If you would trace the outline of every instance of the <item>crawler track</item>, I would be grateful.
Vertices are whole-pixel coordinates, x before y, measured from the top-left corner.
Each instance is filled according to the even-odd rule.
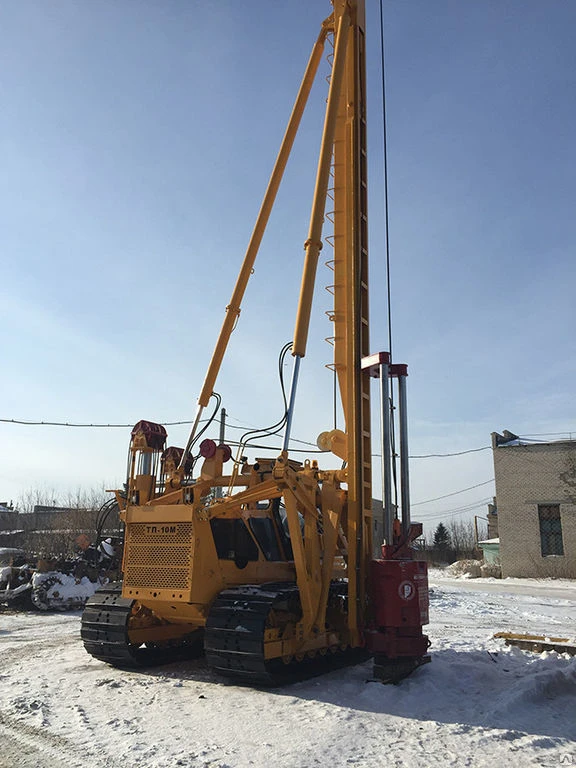
[[[264,643],[266,630],[286,626],[299,620],[301,615],[298,589],[295,584],[276,583],[257,586],[243,586],[222,591],[212,605],[204,633],[204,648],[208,665],[217,673],[244,685],[265,686],[282,685],[322,674],[333,669],[364,661],[369,655],[362,649],[345,647],[321,648],[313,655],[284,659],[265,659]],[[199,656],[203,650],[199,640],[161,645],[131,643],[129,637],[129,622],[133,612],[134,601],[122,597],[120,581],[100,588],[87,603],[82,616],[81,635],[87,652],[97,659],[119,668],[139,668],[159,665]],[[342,600],[342,585],[334,585],[331,599]]]
[[[195,658],[201,654],[202,648],[198,640],[166,645],[136,645],[130,642],[128,628],[133,606],[135,601],[122,597],[122,582],[114,582],[98,589],[87,603],[82,615],[81,634],[86,651],[96,658],[116,667],[123,668],[138,668],[165,664],[185,658]]]
[[[207,662],[214,671],[241,684],[261,686],[281,685],[319,675],[336,668],[360,662],[369,656],[361,649],[323,649],[311,658],[307,655],[300,659],[266,659],[264,655],[264,637],[267,629],[280,626],[287,621],[297,621],[300,613],[298,591],[296,585],[279,583],[256,586],[245,586],[222,591],[214,603],[207,620],[204,643]],[[337,586],[333,596],[338,597]]]
[[[81,634],[87,652],[96,658],[117,667],[130,668],[145,666],[153,662],[147,649],[131,645],[128,636],[128,624],[132,609],[133,601],[122,597],[122,582],[114,582],[97,590],[87,603],[82,615]]]

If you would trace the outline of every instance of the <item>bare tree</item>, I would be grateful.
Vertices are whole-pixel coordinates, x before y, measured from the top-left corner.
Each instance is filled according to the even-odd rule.
[[[53,490],[35,488],[27,490],[18,500],[19,517],[18,526],[25,531],[21,534],[22,546],[29,552],[46,556],[59,555],[72,555],[77,549],[77,539],[83,533],[92,541],[96,539],[98,513],[103,504],[112,497],[102,488],[83,489],[79,487],[60,496]],[[112,515],[109,519],[107,528],[118,528],[118,515]]]
[[[455,560],[470,559],[474,559],[478,553],[474,523],[472,520],[464,521],[451,520],[448,525],[448,529],[452,546],[453,556]]]
[[[29,514],[33,512],[35,507],[40,505],[45,506],[60,506],[56,489],[44,487],[45,488],[31,488],[25,491],[16,501],[16,508],[20,513]]]
[[[73,491],[69,491],[62,498],[62,503],[60,506],[78,510],[97,510],[110,498],[110,494],[106,492],[104,486],[100,486],[102,487],[85,489],[78,487]]]

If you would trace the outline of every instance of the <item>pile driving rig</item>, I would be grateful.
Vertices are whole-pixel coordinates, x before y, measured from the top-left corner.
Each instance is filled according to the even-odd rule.
[[[209,666],[220,674],[246,684],[278,684],[373,655],[375,678],[395,682],[429,659],[422,627],[429,620],[426,564],[415,560],[410,544],[421,532],[421,526],[410,524],[405,393],[407,367],[391,364],[387,352],[370,356],[368,314],[367,187],[364,0],[333,0],[333,12],[323,23],[312,52],[206,376],[188,443],[184,449],[167,447],[164,427],[147,421],[138,422],[132,433],[128,494],[116,494],[126,528],[122,582],[101,588],[84,608],[81,634],[88,653],[118,667],[136,667],[205,653]],[[332,68],[293,342],[293,374],[284,417],[284,443],[280,455],[236,463],[227,475],[223,467],[232,456],[229,446],[200,438],[201,414],[209,403],[257,253],[327,39],[333,44]],[[317,440],[320,448],[333,454],[338,469],[320,469],[316,460],[295,461],[288,452],[300,364],[305,352],[325,214],[333,223],[333,307],[328,314],[333,325],[334,369],[346,428],[326,430]],[[370,377],[381,377],[385,517],[382,559],[372,559],[372,478]],[[398,381],[401,448],[402,514],[398,520],[391,504],[389,381]],[[333,200],[333,213],[326,212],[327,197]],[[194,464],[201,460],[201,468],[194,479]]]

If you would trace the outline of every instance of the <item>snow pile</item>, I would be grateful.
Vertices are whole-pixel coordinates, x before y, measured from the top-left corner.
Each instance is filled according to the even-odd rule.
[[[481,568],[484,561],[476,560],[460,560],[450,565],[446,570],[447,574],[454,577],[475,578],[482,577]]]
[[[502,573],[501,566],[495,563],[483,563],[480,569],[482,578],[492,578],[501,579]]]
[[[36,768],[41,765],[105,768],[334,768],[380,768],[384,765],[412,768],[468,765],[477,768],[576,765],[576,659],[554,653],[536,655],[509,648],[492,636],[497,630],[511,630],[569,637],[575,635],[576,585],[572,585],[569,599],[557,598],[558,590],[524,585],[532,594],[512,594],[504,582],[457,581],[455,585],[432,577],[431,616],[432,663],[422,667],[397,687],[373,682],[371,662],[282,688],[261,691],[239,687],[215,677],[202,659],[141,672],[116,670],[86,655],[79,637],[80,614],[0,614],[2,725],[4,739],[0,740],[0,765],[16,764],[20,768]]]

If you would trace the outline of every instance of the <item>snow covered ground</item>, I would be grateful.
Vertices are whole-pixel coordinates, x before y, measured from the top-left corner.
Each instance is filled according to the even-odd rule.
[[[26,768],[86,766],[93,768],[278,768],[415,766],[576,766],[576,659],[551,653],[539,656],[506,647],[491,636],[498,630],[516,630],[571,637],[576,635],[576,582],[450,580],[435,572],[431,576],[431,634],[433,661],[396,687],[370,681],[370,662],[285,688],[265,691],[241,688],[216,679],[201,660],[138,673],[115,670],[87,656],[79,638],[80,614],[1,613],[0,618],[0,768]]]

